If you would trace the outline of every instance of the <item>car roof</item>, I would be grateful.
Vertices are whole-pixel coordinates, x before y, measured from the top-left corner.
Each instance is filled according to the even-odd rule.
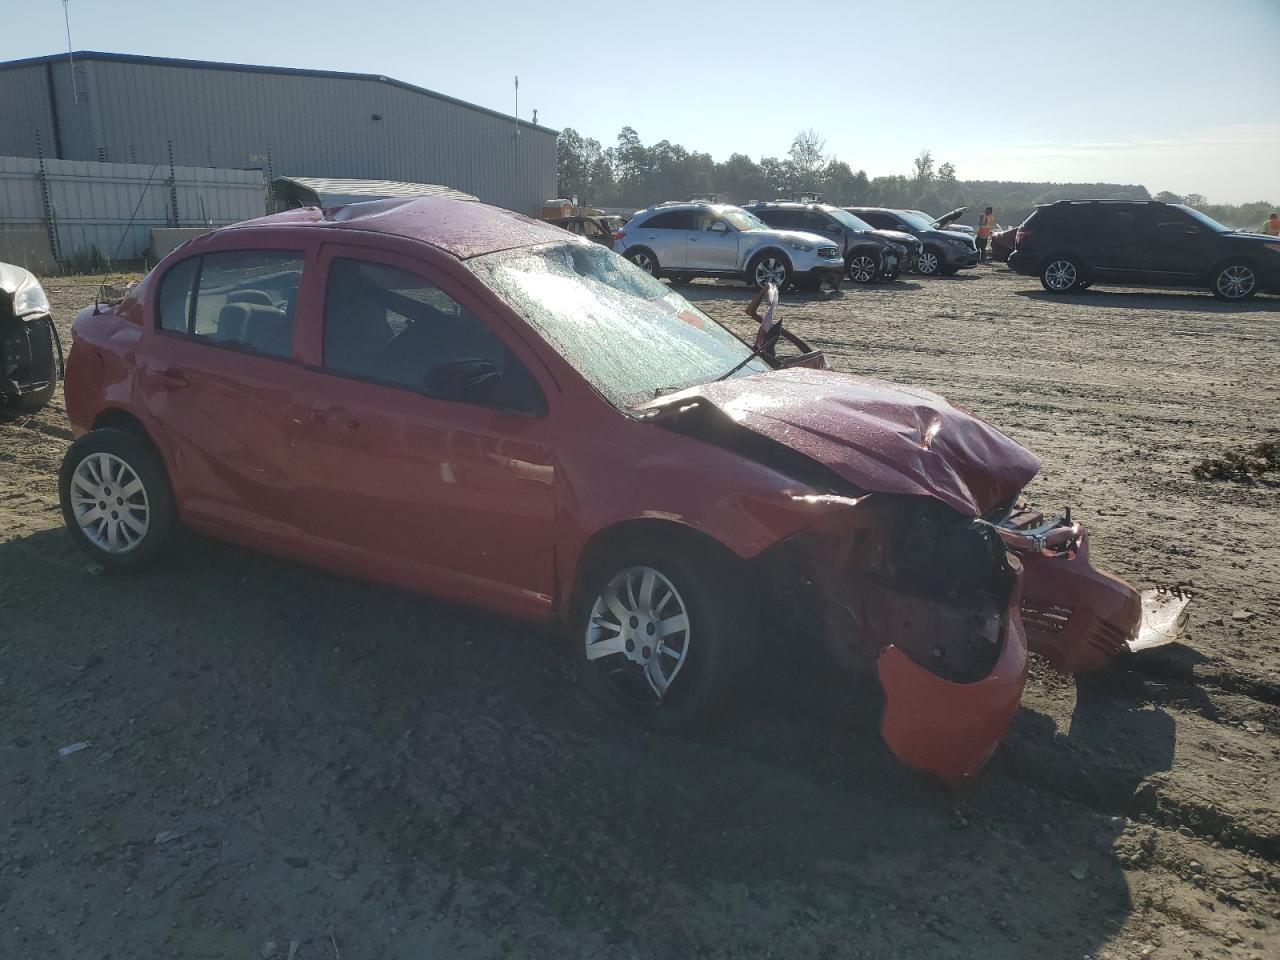
[[[237,223],[218,231],[250,231],[263,228],[292,227],[341,231],[350,230],[415,239],[460,259],[467,259],[502,250],[565,241],[564,231],[554,226],[508,210],[474,201],[440,197],[405,198],[390,199],[348,204],[331,208],[305,207]]]

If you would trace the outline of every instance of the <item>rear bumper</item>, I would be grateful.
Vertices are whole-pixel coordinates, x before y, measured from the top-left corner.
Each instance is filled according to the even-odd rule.
[[[890,645],[878,656],[876,667],[886,700],[880,729],[884,739],[898,758],[909,766],[935,774],[948,784],[959,785],[977,773],[993,754],[1019,704],[1028,669],[1027,643],[1019,613],[1019,590],[1014,590],[1005,616],[1002,651],[989,675],[970,684],[948,681],[923,668],[896,647]]]
[[[1009,268],[1020,274],[1031,276],[1038,275],[1038,261],[1027,254],[1015,248],[1010,254],[1006,262]]]

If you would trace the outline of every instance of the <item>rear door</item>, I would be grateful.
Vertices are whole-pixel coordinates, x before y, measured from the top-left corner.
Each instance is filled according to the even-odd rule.
[[[173,456],[175,494],[186,517],[249,534],[256,539],[283,542],[298,536],[289,417],[295,392],[306,375],[298,355],[295,325],[307,252],[301,248],[210,252],[175,262],[160,279],[157,315],[149,320],[155,331],[138,353],[138,379],[145,406],[160,425]]]
[[[682,268],[688,265],[686,261],[686,249],[688,238],[694,227],[694,211],[690,209],[678,209],[658,212],[637,228],[629,246],[640,245],[650,248],[657,257],[661,268]]]
[[[519,340],[502,338],[486,303],[448,273],[423,261],[364,247],[325,244],[318,267],[325,277],[323,307],[307,318],[321,329],[305,387],[296,394],[294,443],[300,478],[297,491],[304,536],[320,550],[348,557],[348,563],[402,585],[497,607],[518,615],[541,615],[551,604],[554,465],[544,384],[532,372],[538,361]]]
[[[1101,205],[1098,207],[1079,211],[1073,227],[1079,239],[1076,245],[1090,272],[1099,279],[1136,282],[1142,280],[1147,260],[1144,240],[1137,228],[1138,207]]]
[[[685,265],[699,270],[731,272],[737,269],[740,233],[710,209],[696,212],[693,222],[693,228],[688,235]]]

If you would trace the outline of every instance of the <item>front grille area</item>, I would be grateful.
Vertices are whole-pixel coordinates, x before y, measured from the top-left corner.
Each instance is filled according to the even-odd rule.
[[[818,253],[821,258],[829,260],[836,260],[840,258],[837,248],[833,247],[824,247],[819,249]]]
[[[1066,607],[1050,604],[1041,604],[1024,599],[1021,605],[1021,615],[1026,629],[1054,635],[1059,634],[1065,629],[1073,611]]]

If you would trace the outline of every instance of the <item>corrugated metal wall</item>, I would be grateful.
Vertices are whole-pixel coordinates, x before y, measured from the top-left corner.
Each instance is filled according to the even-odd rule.
[[[36,64],[0,71],[0,155],[37,157],[37,129],[41,138],[41,147],[45,156],[54,156],[53,129],[46,79],[47,64]]]
[[[122,164],[87,161],[44,160],[45,176],[53,217],[58,259],[66,261],[96,249],[102,256],[117,259],[140,259],[150,245],[152,227],[223,225],[265,214],[265,189],[261,171],[216,169],[204,167],[175,167],[172,194],[167,164]],[[40,162],[34,159],[0,156],[0,230],[48,229],[40,177]],[[178,201],[176,217],[171,205],[173,193]]]
[[[227,167],[266,166],[259,158],[270,153],[272,173],[279,175],[385,179],[446,184],[495,204],[535,214],[543,201],[555,195],[555,133],[523,124],[517,138],[514,120],[378,80],[272,73],[87,58],[76,63],[81,103],[73,103],[70,69],[62,62],[52,69],[65,158],[168,163],[168,141],[172,140],[176,164]],[[34,68],[0,69],[0,103],[10,99],[11,76]]]

